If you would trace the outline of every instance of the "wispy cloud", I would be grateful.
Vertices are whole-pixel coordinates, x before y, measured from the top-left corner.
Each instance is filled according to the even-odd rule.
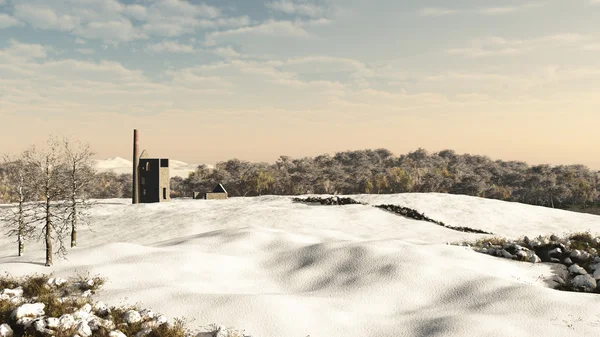
[[[312,3],[300,2],[296,2],[289,0],[279,0],[277,1],[271,1],[266,3],[265,7],[275,11],[279,11],[287,14],[296,15],[303,15],[311,17],[320,17],[324,16],[326,12],[325,8],[319,5]]]
[[[432,7],[422,8],[419,12],[421,16],[437,17],[461,14],[497,15],[501,15],[525,11],[535,8],[543,7],[547,2],[531,2],[520,5],[512,6],[486,7],[469,9],[463,8],[462,9],[438,7]]]
[[[171,41],[162,41],[162,42],[155,44],[148,45],[146,48],[147,51],[154,53],[191,53],[195,51],[193,45],[187,44],[182,44],[177,42]]]
[[[3,29],[15,26],[17,26],[21,23],[17,19],[13,17],[8,15],[9,14],[0,13],[0,29]]]
[[[90,48],[78,48],[80,49],[76,49],[76,51],[82,54],[87,55],[91,55],[95,53],[95,50]]]
[[[221,31],[217,31],[206,34],[205,39],[205,45],[210,46],[216,44],[216,40],[220,38],[244,35],[276,36],[281,37],[309,38],[313,36],[301,26],[303,25],[299,22],[285,21],[280,21],[271,19],[267,21],[253,26],[249,26]]]
[[[532,39],[507,39],[499,37],[490,37],[471,40],[467,46],[458,48],[451,48],[445,51],[449,54],[459,55],[471,58],[476,58],[488,56],[509,55],[518,55],[545,47],[565,45],[587,42],[593,40],[593,37],[586,35],[565,33],[561,34],[550,35]]]

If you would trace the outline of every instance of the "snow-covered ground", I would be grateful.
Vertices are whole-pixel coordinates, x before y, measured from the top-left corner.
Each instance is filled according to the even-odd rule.
[[[41,244],[28,244],[24,258],[16,257],[16,246],[5,237],[0,237],[0,270],[16,275],[54,272],[55,276],[67,277],[84,270],[107,277],[107,283],[96,298],[110,305],[136,303],[172,317],[187,317],[192,326],[217,324],[249,331],[256,337],[475,336],[546,336],[596,336],[600,330],[600,297],[596,294],[563,292],[550,289],[544,281],[553,275],[553,265],[511,261],[477,253],[465,247],[449,246],[444,242],[478,238],[482,235],[454,231],[428,222],[411,220],[365,205],[321,206],[292,203],[289,197],[264,196],[255,198],[231,198],[227,200],[205,200],[175,199],[168,203],[131,205],[129,199],[101,200],[92,211],[93,233],[83,227],[78,234],[78,248],[69,250],[68,261],[56,259],[54,267],[43,267],[44,253]],[[511,237],[590,230],[600,235],[600,217],[520,204],[445,194],[351,195],[357,200],[374,204],[394,204],[414,208],[432,218],[453,226],[467,226]]]
[[[95,159],[92,162],[93,167],[99,172],[113,172],[117,174],[123,174],[125,173],[130,174],[132,171],[132,161],[119,157],[115,157],[102,160]],[[170,172],[171,177],[179,176],[183,178],[187,178],[190,172],[194,172],[198,166],[198,164],[189,164],[181,161],[173,160],[169,160]],[[210,168],[214,167],[211,165],[206,165]]]

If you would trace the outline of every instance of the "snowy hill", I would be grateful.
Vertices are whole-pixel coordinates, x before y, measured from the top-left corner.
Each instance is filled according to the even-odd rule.
[[[113,172],[117,174],[123,174],[125,173],[130,174],[132,171],[132,161],[119,157],[116,157],[103,160],[93,160],[93,165],[96,170],[101,173],[104,172]],[[183,178],[187,178],[189,173],[195,171],[198,165],[199,164],[189,164],[181,161],[173,160],[169,161],[171,177],[178,176]],[[212,165],[206,165],[210,168],[214,168]]]
[[[107,277],[108,282],[96,298],[110,304],[137,303],[172,317],[187,317],[196,326],[214,323],[250,331],[254,337],[287,337],[472,336],[559,337],[596,335],[600,328],[599,296],[594,294],[562,292],[548,288],[547,282],[556,272],[554,265],[517,262],[477,253],[465,247],[449,246],[444,242],[479,238],[483,235],[454,231],[431,223],[404,218],[367,205],[319,206],[292,203],[289,197],[266,196],[254,198],[231,198],[227,200],[203,200],[175,199],[168,203],[132,205],[128,199],[101,200],[91,211],[93,232],[82,228],[78,236],[78,248],[69,250],[68,261],[56,259],[54,267],[43,267],[44,253],[41,244],[28,244],[23,258],[16,257],[16,245],[6,237],[0,237],[0,270],[16,275],[53,272],[55,276],[67,277],[82,269]],[[600,235],[600,217],[514,203],[445,194],[400,194],[396,195],[360,195],[351,197],[371,204],[388,203],[412,207],[449,225],[483,229],[504,236],[532,235],[591,230]]]

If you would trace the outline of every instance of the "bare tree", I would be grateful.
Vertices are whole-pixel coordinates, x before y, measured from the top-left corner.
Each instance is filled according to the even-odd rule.
[[[91,158],[94,154],[89,145],[89,144],[76,141],[73,145],[69,139],[63,138],[65,161],[64,165],[65,169],[65,189],[68,196],[65,207],[66,215],[64,218],[66,224],[71,230],[71,247],[76,247],[77,231],[78,223],[83,222],[89,225],[86,211],[91,207],[91,203],[87,199],[85,188],[94,181],[94,170],[91,163]]]
[[[64,195],[64,168],[63,155],[60,144],[55,138],[49,138],[47,142],[47,148],[43,149],[39,149],[34,146],[32,146],[24,152],[24,162],[34,168],[33,181],[43,200],[38,203],[41,214],[39,218],[43,223],[43,229],[42,234],[45,238],[46,254],[46,266],[51,266],[53,262],[53,239],[59,242],[58,254],[63,256],[67,253],[62,240],[64,233],[64,222],[60,216],[61,200]]]
[[[25,240],[33,237],[35,230],[35,220],[32,211],[32,200],[35,196],[32,186],[30,184],[32,171],[30,167],[24,163],[21,158],[11,158],[5,155],[4,160],[4,182],[7,189],[9,200],[11,202],[15,202],[16,206],[8,210],[2,219],[9,229],[7,236],[17,236],[18,252],[18,256],[22,256],[25,246]]]

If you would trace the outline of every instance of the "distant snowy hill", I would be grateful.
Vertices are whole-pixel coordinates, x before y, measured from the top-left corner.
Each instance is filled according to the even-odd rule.
[[[117,174],[131,173],[132,169],[132,161],[119,157],[115,157],[102,160],[93,160],[93,165],[96,170],[101,173],[104,172],[113,172]],[[195,170],[199,164],[190,164],[180,161],[174,160],[170,160],[170,173],[171,177],[178,176],[185,178],[187,177],[189,173],[195,171]],[[214,167],[211,165],[206,165],[210,168]]]

